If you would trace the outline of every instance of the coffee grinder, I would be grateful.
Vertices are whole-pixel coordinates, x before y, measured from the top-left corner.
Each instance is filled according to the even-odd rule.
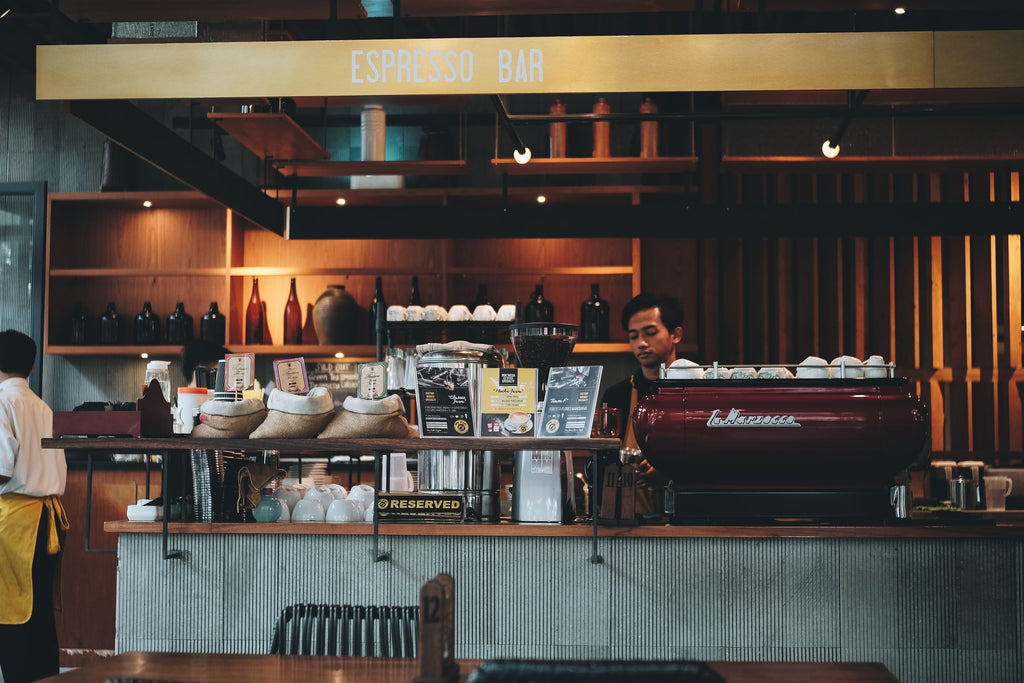
[[[571,458],[563,457],[562,450],[519,450],[514,452],[511,521],[556,523],[575,520],[574,481]],[[510,324],[510,338],[519,366],[537,368],[539,400],[535,421],[539,421],[550,368],[565,366],[578,337],[578,325],[539,322]]]

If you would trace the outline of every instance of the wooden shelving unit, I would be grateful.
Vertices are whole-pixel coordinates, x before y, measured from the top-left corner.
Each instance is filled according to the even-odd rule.
[[[233,351],[275,356],[376,358],[368,317],[361,321],[354,344],[339,346],[315,345],[244,345],[244,310],[251,294],[251,280],[258,277],[262,301],[266,301],[272,340],[283,340],[283,305],[294,277],[304,310],[331,284],[345,284],[364,310],[371,301],[374,279],[382,276],[387,300],[397,304],[407,297],[412,276],[419,276],[423,300],[448,307],[471,300],[480,284],[488,284],[494,306],[526,300],[536,283],[545,282],[545,295],[556,304],[556,318],[569,323],[578,322],[579,303],[588,297],[591,283],[600,283],[602,296],[617,308],[637,292],[640,267],[638,241],[628,238],[591,240],[503,238],[499,243],[489,238],[374,240],[287,240],[251,224],[199,193],[54,193],[49,196],[47,274],[44,351],[54,355],[176,358],[180,346],[161,344],[147,346],[131,344],[131,325],[144,302],[150,302],[163,327],[178,301],[184,304],[197,336],[201,318],[213,301],[227,320],[226,346]],[[78,302],[94,322],[112,301],[125,324],[125,342],[111,346],[68,344],[63,327]],[[608,344],[576,344],[575,354],[629,353],[624,335]],[[153,206],[144,209],[142,199],[149,199]]]
[[[613,174],[672,173],[694,172],[697,168],[698,157],[654,157],[650,158],[632,157],[611,157],[609,158],[534,158],[524,165],[510,159],[491,159],[491,165],[500,172],[509,175],[540,175],[573,174],[582,175]]]
[[[453,176],[462,175],[467,172],[467,163],[462,160],[443,160],[437,161],[275,161],[271,165],[283,175],[299,177],[331,177],[365,175]]]
[[[208,118],[237,140],[261,159],[289,159],[322,160],[329,159],[329,153],[286,113],[232,113],[212,112],[207,114]]]

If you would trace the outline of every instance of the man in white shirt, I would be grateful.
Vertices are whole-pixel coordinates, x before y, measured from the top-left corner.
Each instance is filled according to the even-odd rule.
[[[59,598],[57,578],[67,521],[60,499],[66,485],[66,463],[63,450],[41,448],[41,439],[52,436],[52,411],[30,388],[26,379],[33,369],[37,346],[30,337],[14,330],[0,331],[0,668],[5,683],[19,683],[33,681],[59,673],[59,657],[54,610]]]

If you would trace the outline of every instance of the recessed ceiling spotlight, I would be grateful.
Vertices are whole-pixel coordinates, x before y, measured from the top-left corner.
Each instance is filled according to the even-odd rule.
[[[146,352],[142,352],[139,356],[143,359],[147,359],[149,358],[149,354]]]
[[[335,359],[336,358],[338,358],[340,359],[345,357],[345,354],[342,352],[338,352],[334,354]]]
[[[346,200],[344,197],[340,197],[336,199],[336,204],[340,206],[342,206],[346,204]]]
[[[895,8],[894,9],[894,13],[898,15],[904,15],[906,12],[906,8],[902,7],[903,6],[899,6]]]
[[[545,195],[538,195],[536,199],[537,203],[541,204],[545,203],[547,199]]]
[[[143,207],[147,208],[151,208],[153,203],[149,200],[145,200],[144,202],[143,200]]]

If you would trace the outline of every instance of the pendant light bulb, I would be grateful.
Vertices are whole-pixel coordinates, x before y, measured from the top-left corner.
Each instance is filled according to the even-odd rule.
[[[840,154],[840,146],[837,144],[833,146],[830,140],[826,139],[823,143],[821,149],[822,153],[825,157],[830,159],[835,158]]]
[[[524,146],[522,153],[517,149],[513,151],[513,158],[518,164],[523,165],[527,163],[531,160],[532,156],[531,151],[529,147]]]

